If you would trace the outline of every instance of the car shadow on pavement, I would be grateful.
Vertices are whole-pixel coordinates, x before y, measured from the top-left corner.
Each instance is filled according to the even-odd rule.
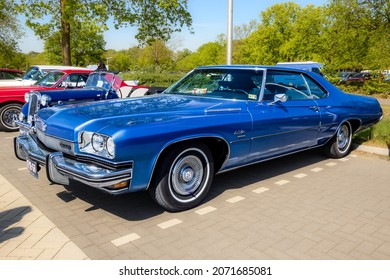
[[[19,226],[12,227],[12,225],[17,223],[22,220],[23,216],[32,211],[32,208],[29,206],[20,206],[22,207],[18,207],[0,212],[0,244],[8,240],[16,237],[21,235],[24,231],[25,229],[26,228]]]
[[[276,177],[285,173],[300,169],[313,164],[330,159],[322,154],[320,148],[306,151],[255,164],[228,172],[219,174],[214,178],[214,182],[206,199],[203,203],[205,203],[219,196],[227,190],[232,189],[237,189],[256,183],[261,183],[262,181]]]
[[[65,186],[65,191],[56,194],[57,196],[67,203],[75,199],[79,199],[84,201],[91,205],[89,208],[83,208],[83,212],[92,212],[100,209],[119,217],[129,221],[135,221],[144,220],[159,215],[165,211],[152,200],[147,191],[143,191],[116,196],[112,196],[77,182],[71,182],[70,186]],[[216,198],[225,191],[231,189],[239,189],[251,184],[260,182],[282,174],[291,171],[329,159],[316,150],[312,150],[260,163],[217,175],[214,180],[209,193],[201,205]]]
[[[84,201],[91,205],[90,207],[84,209],[85,212],[92,212],[100,209],[130,221],[137,221],[146,219],[160,214],[165,211],[155,203],[149,196],[147,191],[136,192],[115,196],[108,194],[78,182],[72,181],[69,186],[64,186],[66,190],[57,194],[57,196],[67,203],[75,199],[79,199]]]

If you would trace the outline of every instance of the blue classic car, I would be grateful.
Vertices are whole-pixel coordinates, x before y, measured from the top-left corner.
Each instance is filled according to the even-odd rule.
[[[117,76],[113,73],[105,72],[92,72],[85,81],[83,79],[83,87],[78,89],[77,85],[80,84],[79,77],[75,76],[76,80],[68,80],[62,82],[64,89],[44,90],[34,89],[25,93],[24,98],[26,102],[23,106],[17,120],[15,120],[15,127],[19,127],[19,131],[23,134],[35,128],[33,115],[38,111],[37,110],[50,106],[62,106],[68,104],[80,102],[94,101],[119,98],[121,94],[120,88],[127,85]],[[49,74],[55,74],[53,71],[52,73]]]
[[[33,116],[35,129],[26,134],[16,137],[14,142],[16,158],[27,161],[27,167],[34,176],[38,176],[39,167],[45,164],[48,178],[51,182],[65,185],[77,181],[111,194],[120,194],[137,191],[148,190],[154,200],[168,211],[182,211],[198,205],[206,196],[211,186],[215,174],[289,154],[321,146],[326,154],[334,158],[345,157],[350,151],[352,134],[373,125],[381,119],[382,111],[377,99],[344,93],[318,74],[308,71],[268,66],[212,66],[196,68],[162,93],[140,98],[110,100],[41,109]]]

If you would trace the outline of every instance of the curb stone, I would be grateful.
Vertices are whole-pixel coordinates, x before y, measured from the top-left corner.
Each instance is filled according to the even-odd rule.
[[[371,146],[363,145],[353,144],[353,149],[356,150],[369,153],[375,154],[383,156],[390,156],[390,151],[388,148],[384,148]]]

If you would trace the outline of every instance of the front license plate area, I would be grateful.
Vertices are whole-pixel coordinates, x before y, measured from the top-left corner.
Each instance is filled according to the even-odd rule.
[[[38,178],[39,164],[35,161],[32,160],[28,158],[26,159],[27,165],[27,169],[28,169],[30,174],[36,178]]]

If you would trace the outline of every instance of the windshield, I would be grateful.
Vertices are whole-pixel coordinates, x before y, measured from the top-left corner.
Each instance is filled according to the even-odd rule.
[[[263,70],[231,69],[196,69],[170,88],[164,92],[168,94],[189,95],[204,97],[246,100],[258,100],[263,78]]]
[[[24,80],[34,80],[36,81],[42,78],[44,74],[39,71],[39,68],[35,67],[32,67],[27,70],[25,75],[21,78]]]
[[[65,74],[66,73],[58,72],[49,72],[49,73],[45,75],[42,79],[36,82],[35,85],[38,85],[46,87],[53,87]]]
[[[109,90],[111,86],[112,88],[116,89],[120,88],[122,81],[119,77],[115,76],[113,73],[101,72],[95,72],[90,74],[86,82],[86,87],[99,87],[108,90]]]

